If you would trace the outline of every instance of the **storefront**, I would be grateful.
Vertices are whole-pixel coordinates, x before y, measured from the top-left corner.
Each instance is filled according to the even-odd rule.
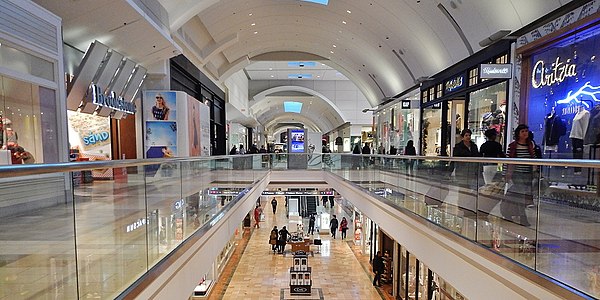
[[[498,132],[497,141],[505,146],[507,140],[506,129],[509,83],[512,73],[510,58],[511,41],[502,40],[482,50],[448,69],[433,76],[433,80],[423,82],[420,89],[421,109],[421,154],[428,156],[452,156],[453,146],[460,141],[460,132],[467,128],[473,131],[472,140],[480,147],[485,141],[484,131],[493,128]]]
[[[420,149],[419,136],[419,122],[420,118],[419,97],[420,93],[419,89],[413,89],[402,94],[395,100],[380,107],[375,113],[375,123],[377,127],[376,133],[377,137],[377,148],[382,145],[386,154],[394,154],[389,150],[394,149],[396,154],[403,154],[408,141],[412,140],[416,149]],[[372,149],[376,152],[378,149]]]

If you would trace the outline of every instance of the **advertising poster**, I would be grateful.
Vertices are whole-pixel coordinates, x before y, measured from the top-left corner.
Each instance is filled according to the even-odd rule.
[[[177,111],[176,106],[176,92],[172,91],[146,91],[144,94],[143,104],[144,110],[144,115],[146,120],[161,121],[175,121],[177,116],[176,115]]]
[[[81,154],[89,155],[98,159],[111,159],[111,147],[110,124],[110,119],[106,117],[103,117],[71,111],[67,111],[68,119],[69,143],[71,149],[78,149]]]
[[[188,110],[187,108],[188,116],[188,129],[189,151],[189,156],[201,156],[201,137],[200,114],[200,107],[201,103],[196,99],[188,95]]]
[[[146,121],[146,131],[145,135],[146,155],[147,158],[165,158],[177,156],[177,123],[173,121]]]
[[[291,148],[290,152],[293,153],[303,153],[305,152],[304,145],[305,138],[304,137],[304,131],[302,130],[292,130],[290,131],[291,139]]]
[[[201,156],[211,156],[211,148],[210,125],[210,111],[208,106],[203,103],[199,103],[200,117],[200,121],[201,135],[200,139],[201,151]]]

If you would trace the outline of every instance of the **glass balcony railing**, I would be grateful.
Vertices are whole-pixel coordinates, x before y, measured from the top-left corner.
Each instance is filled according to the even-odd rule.
[[[259,165],[253,169],[252,156],[242,157],[214,157],[203,159],[181,159],[69,163],[50,165],[36,165],[0,168],[1,209],[0,228],[0,299],[113,299],[194,233],[208,226],[212,219],[237,199],[226,201],[210,195],[209,190],[215,185],[250,188],[265,175],[267,170]]]
[[[191,159],[135,160],[0,167],[0,299],[18,299],[49,298],[68,299],[91,298],[110,299],[116,297],[189,238],[203,233],[221,212],[226,212],[237,199],[211,196],[210,189],[216,187],[251,188],[271,170],[303,169],[329,171],[368,190],[404,213],[409,211],[534,270],[595,297],[600,297],[600,202],[597,186],[600,175],[600,162],[581,160],[456,159],[443,158],[337,154],[279,154],[242,155]]]
[[[557,160],[461,158],[386,156],[374,155],[334,155],[334,166],[329,168],[334,173],[386,199],[391,205],[406,209],[436,224],[482,245],[499,254],[596,298],[600,298],[600,192],[597,188],[600,177],[600,162],[589,160]]]

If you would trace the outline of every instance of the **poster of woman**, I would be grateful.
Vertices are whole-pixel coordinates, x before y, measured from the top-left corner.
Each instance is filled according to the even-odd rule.
[[[144,95],[144,114],[146,120],[165,121],[172,120],[176,120],[176,115],[177,111],[176,106],[176,92],[170,91],[146,91]]]

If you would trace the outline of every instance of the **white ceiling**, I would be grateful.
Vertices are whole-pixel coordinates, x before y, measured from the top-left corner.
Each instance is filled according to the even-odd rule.
[[[300,61],[294,61],[299,64],[290,66],[287,61],[260,61],[251,64],[245,68],[247,76],[251,80],[286,80],[290,79],[294,80],[349,80],[343,74],[321,62],[309,61],[302,61],[305,66],[299,66]],[[297,74],[310,74],[311,78],[304,78],[300,79],[296,78],[290,78],[290,75],[294,75]],[[310,62],[314,64],[314,66],[309,66]]]

